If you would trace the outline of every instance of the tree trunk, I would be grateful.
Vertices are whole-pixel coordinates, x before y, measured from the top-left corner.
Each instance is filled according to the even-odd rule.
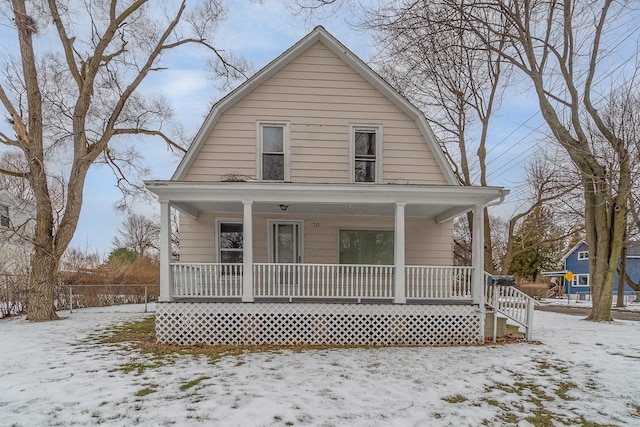
[[[625,284],[627,257],[627,250],[626,237],[625,242],[622,251],[620,265],[620,272],[618,276],[617,307],[625,307],[624,300],[624,294]]]
[[[611,314],[611,304],[613,296],[612,287],[607,284],[609,281],[606,274],[598,272],[596,274],[592,274],[591,277],[593,282],[598,285],[591,287],[592,305],[592,310],[590,315],[585,319],[587,320],[601,322],[608,322],[613,321]]]
[[[41,321],[58,320],[54,305],[53,284],[57,283],[58,273],[58,264],[57,260],[45,251],[40,248],[36,248],[32,255],[29,293],[28,314],[27,318],[31,321]]]
[[[612,321],[611,310],[613,298],[613,286],[621,253],[625,228],[624,218],[625,214],[625,205],[618,205],[614,202],[608,206],[606,188],[601,181],[595,185],[587,185],[587,191],[585,191],[585,220],[587,241],[589,248],[590,288],[592,296],[592,311],[587,320],[602,322]]]

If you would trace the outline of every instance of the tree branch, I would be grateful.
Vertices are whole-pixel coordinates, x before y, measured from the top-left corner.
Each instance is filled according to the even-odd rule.
[[[27,179],[28,177],[28,173],[22,172],[13,171],[1,168],[0,169],[0,174],[21,178]]]
[[[0,132],[0,143],[1,143],[5,145],[20,147],[18,140],[12,139],[6,135],[4,133]]]
[[[183,1],[174,19],[170,22],[158,41],[155,47],[148,57],[145,63],[138,74],[128,86],[124,90],[113,109],[106,124],[104,133],[98,141],[90,147],[90,156],[93,160],[104,150],[114,132],[115,125],[127,101],[147,75],[151,71],[155,61],[162,51],[165,42],[171,34],[180,21],[186,6],[185,2]]]
[[[13,145],[25,149],[27,142],[28,144],[29,139],[25,125],[13,104],[7,96],[1,84],[0,87],[0,100],[10,115],[12,120],[11,124],[17,136],[17,140],[15,140],[8,138],[3,134],[3,143],[7,145]]]
[[[158,136],[162,138],[167,144],[170,148],[174,148],[184,153],[188,150],[181,146],[169,138],[166,134],[159,130],[155,130],[136,128],[119,128],[113,130],[113,135],[137,135],[142,134],[147,135]]]
[[[51,12],[52,18],[65,53],[66,63],[78,87],[81,88],[83,84],[83,78],[77,67],[74,55],[74,50],[73,45],[75,38],[69,38],[66,32],[66,30],[62,22],[57,5],[56,0],[48,0],[49,7]]]
[[[189,43],[202,45],[206,47],[213,52],[216,56],[227,69],[231,69],[246,78],[248,77],[243,70],[227,61],[221,53],[221,51],[217,49],[203,39],[187,38],[188,39],[183,39],[173,43],[161,46],[163,50],[171,49]]]

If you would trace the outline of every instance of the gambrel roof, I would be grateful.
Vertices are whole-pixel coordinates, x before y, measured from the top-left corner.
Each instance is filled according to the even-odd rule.
[[[319,42],[323,44],[405,113],[414,120],[439,166],[445,178],[448,185],[461,185],[456,177],[426,119],[422,112],[394,89],[381,77],[359,58],[322,27],[318,26],[310,33],[214,105],[197,134],[191,146],[172,177],[170,181],[179,181],[183,180],[221,115],[248,94],[312,46]]]

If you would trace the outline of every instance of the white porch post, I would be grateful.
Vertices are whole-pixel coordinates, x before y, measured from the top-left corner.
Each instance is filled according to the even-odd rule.
[[[242,300],[244,302],[254,302],[253,283],[253,238],[252,234],[253,230],[252,223],[252,201],[242,201],[243,205],[243,277]]]
[[[472,253],[472,265],[473,269],[472,284],[472,297],[474,303],[483,306],[484,302],[484,207],[480,205],[476,205],[473,209]]]
[[[394,260],[395,272],[394,295],[394,303],[406,303],[405,282],[405,214],[404,209],[407,203],[395,203],[395,217],[394,240]]]
[[[160,261],[160,292],[159,301],[167,302],[172,300],[171,291],[171,245],[170,204],[168,200],[160,200],[161,211],[160,214]]]

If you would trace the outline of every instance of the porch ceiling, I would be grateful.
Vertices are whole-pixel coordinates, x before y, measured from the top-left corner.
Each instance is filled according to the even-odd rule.
[[[252,182],[195,182],[149,181],[145,185],[162,200],[171,202],[174,207],[189,215],[196,217],[202,212],[242,212],[242,201],[253,201],[252,211],[258,213],[283,213],[282,205],[286,205],[286,214],[394,215],[395,203],[406,203],[405,216],[435,217],[438,222],[444,222],[471,210],[476,205],[483,206],[502,199],[509,192],[500,187],[475,187],[453,186],[355,184],[347,185],[325,184],[307,184]]]

